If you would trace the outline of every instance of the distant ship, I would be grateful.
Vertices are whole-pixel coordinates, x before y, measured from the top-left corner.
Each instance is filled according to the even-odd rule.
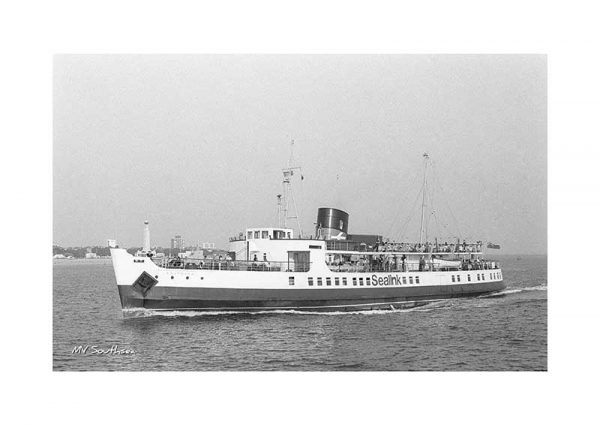
[[[296,168],[289,164],[283,171],[283,195],[279,195],[279,225],[272,227],[252,227],[230,239],[227,255],[214,258],[157,258],[151,250],[148,221],[145,225],[143,249],[133,256],[122,248],[112,248],[111,253],[122,309],[139,308],[155,310],[238,311],[292,310],[320,312],[411,308],[437,300],[480,295],[503,290],[505,286],[499,262],[484,259],[481,242],[472,243],[462,242],[440,244],[436,242],[400,243],[386,241],[379,235],[349,234],[349,214],[342,210],[328,207],[319,208],[314,236],[296,235],[286,220],[299,216],[288,216],[289,206],[295,204],[290,184]]]

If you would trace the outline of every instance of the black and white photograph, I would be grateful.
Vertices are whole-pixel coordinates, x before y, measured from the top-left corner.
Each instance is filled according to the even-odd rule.
[[[196,371],[547,371],[547,284],[546,161],[547,58],[543,55],[56,55],[54,61],[53,370]]]
[[[470,1],[252,1],[41,1],[7,3],[2,9],[3,62],[0,82],[2,127],[2,218],[5,260],[2,299],[3,418],[10,424],[381,424],[595,424],[600,286],[593,268],[598,235],[600,69],[597,16],[592,2],[579,0],[569,3],[507,0],[501,3]]]

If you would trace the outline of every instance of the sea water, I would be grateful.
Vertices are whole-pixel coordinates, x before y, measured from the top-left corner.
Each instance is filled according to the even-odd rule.
[[[139,371],[180,370],[309,370],[334,371],[338,370],[415,371],[477,370],[490,371],[523,370],[547,371],[547,256],[499,256],[507,289],[500,293],[480,297],[438,301],[412,310],[318,313],[278,311],[245,313],[159,312],[132,310],[122,313],[110,260],[60,260],[53,263],[53,370],[116,370]]]

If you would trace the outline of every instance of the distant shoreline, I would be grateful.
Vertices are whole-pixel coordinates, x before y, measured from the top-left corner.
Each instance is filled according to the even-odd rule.
[[[53,258],[53,263],[74,263],[72,262],[81,263],[110,263],[112,258],[108,257],[102,257],[100,258]]]

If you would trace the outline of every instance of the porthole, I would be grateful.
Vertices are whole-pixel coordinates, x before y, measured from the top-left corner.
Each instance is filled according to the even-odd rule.
[[[155,275],[155,278],[158,279],[158,275]]]
[[[189,276],[186,276],[186,280],[189,280]]]
[[[171,276],[171,279],[174,279],[174,276]]]

